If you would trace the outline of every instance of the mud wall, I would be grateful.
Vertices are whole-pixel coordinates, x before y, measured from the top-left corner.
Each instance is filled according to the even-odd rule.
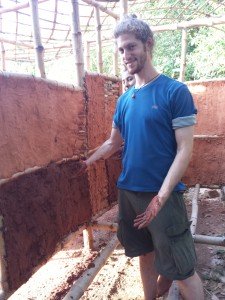
[[[44,168],[36,168],[36,170],[19,175],[2,184],[0,188],[1,198],[0,200],[1,212],[4,222],[4,244],[6,273],[4,285],[8,285],[9,290],[15,290],[31,276],[37,266],[43,264],[54,252],[58,243],[71,231],[77,229],[78,225],[90,220],[91,216],[91,210],[87,176],[75,178],[74,173],[77,167],[77,162],[73,160],[65,160],[57,163],[52,163]]]
[[[216,184],[221,185],[225,184],[225,108],[225,80],[215,80],[209,81],[196,81],[187,83],[194,97],[195,102],[198,109],[198,122],[195,131],[194,147],[192,159],[188,169],[183,179],[187,184],[192,185],[198,183],[206,185],[212,185]]]
[[[91,208],[87,174],[80,179],[73,177],[77,167],[77,155],[82,154],[87,147],[86,128],[86,109],[83,92],[81,89],[63,85],[53,82],[35,78],[31,76],[23,76],[5,73],[0,73],[0,197],[0,214],[3,221],[1,236],[0,250],[5,259],[3,265],[6,265],[3,281],[4,286],[8,286],[10,290],[14,290],[27,280],[33,272],[34,268],[44,262],[55,251],[57,243],[61,241],[63,237],[78,226],[91,218]]]
[[[85,138],[82,134],[85,124],[85,110],[82,90],[71,86],[61,86],[55,82],[35,78],[31,76],[24,76],[2,73],[0,76],[0,159],[1,166],[0,171],[0,178],[6,178],[29,167],[45,165],[52,161],[57,161],[64,157],[71,157],[80,151],[84,146]]]
[[[0,220],[3,220],[2,232],[0,232],[0,250],[5,268],[2,281],[5,289],[15,290],[28,279],[36,268],[47,260],[54,252],[58,243],[70,232],[85,222],[90,220],[92,216],[109,207],[116,199],[116,181],[120,168],[120,161],[100,161],[81,177],[76,176],[78,160],[86,154],[88,149],[94,148],[102,143],[108,136],[111,130],[112,117],[117,99],[121,89],[120,80],[103,76],[86,74],[86,91],[74,87],[32,77],[15,74],[0,73],[0,142]]]
[[[113,78],[96,74],[87,74],[85,78],[86,83],[87,101],[87,135],[88,139],[87,144],[89,149],[93,149],[102,144],[109,136],[111,131],[113,114],[115,109],[116,102],[122,91],[121,86],[121,81],[117,78]],[[90,167],[89,174],[89,183],[93,215],[107,207],[117,200],[116,180],[119,174],[121,168],[121,164],[120,160],[109,160],[103,161],[103,160]]]

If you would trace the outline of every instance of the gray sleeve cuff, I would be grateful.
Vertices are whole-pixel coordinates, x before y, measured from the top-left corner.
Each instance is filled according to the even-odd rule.
[[[174,129],[190,126],[195,125],[197,123],[196,119],[196,115],[194,114],[192,115],[183,117],[179,117],[175,119],[172,120],[172,125],[173,129]]]

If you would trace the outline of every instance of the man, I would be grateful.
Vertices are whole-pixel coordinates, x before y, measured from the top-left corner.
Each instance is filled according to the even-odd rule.
[[[114,33],[119,51],[129,73],[135,75],[136,86],[129,89],[119,98],[113,120],[113,124],[110,138],[90,157],[82,165],[82,170],[100,158],[107,158],[117,151],[124,140],[124,146],[122,162],[123,168],[117,184],[119,191],[119,220],[118,237],[125,250],[125,254],[130,257],[139,256],[141,277],[146,300],[156,299],[157,293],[157,279],[163,278],[169,282],[176,279],[184,300],[200,300],[204,298],[201,280],[195,271],[196,257],[185,206],[182,195],[185,187],[180,180],[186,169],[191,157],[193,142],[193,129],[195,122],[196,110],[190,93],[184,84],[158,73],[152,63],[152,54],[154,43],[152,32],[147,24],[133,16],[128,16],[116,26]]]
[[[129,73],[126,68],[122,73],[122,80],[124,91],[128,90],[128,89],[134,85],[135,85],[135,76],[131,74],[129,74]]]

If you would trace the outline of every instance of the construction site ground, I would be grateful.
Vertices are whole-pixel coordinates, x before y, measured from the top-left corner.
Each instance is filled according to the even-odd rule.
[[[78,233],[73,233],[66,239],[62,245],[62,249],[56,253],[53,257],[30,278],[29,281],[12,294],[7,296],[6,299],[15,300],[60,300],[64,297],[72,285],[81,275],[86,269],[94,266],[93,260],[107,244],[115,233],[99,230],[94,230],[94,244],[95,250],[89,252],[83,248],[83,243],[82,230]],[[123,248],[119,245],[108,259],[84,294],[81,298],[83,300],[143,300],[144,298],[139,272],[138,258],[129,258],[125,257]],[[225,247],[217,246],[196,244],[197,255],[198,259],[197,271],[202,279],[204,287],[205,299],[210,300],[225,299]],[[197,228],[196,233],[202,235],[221,236],[225,236],[225,201],[222,200],[221,189],[213,189],[201,188],[198,201],[199,210]],[[117,216],[117,204],[98,218],[98,221],[107,222],[116,222]],[[191,201],[194,189],[190,189],[185,195],[185,199],[189,215],[191,214]]]

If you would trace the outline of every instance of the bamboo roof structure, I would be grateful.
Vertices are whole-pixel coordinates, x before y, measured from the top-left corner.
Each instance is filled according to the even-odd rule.
[[[101,38],[103,48],[105,42],[113,44],[112,34],[114,26],[121,16],[121,3],[125,3],[128,8],[128,13],[134,13],[139,17],[146,21],[150,24],[153,31],[158,32],[169,30],[180,30],[198,26],[213,26],[219,28],[221,24],[225,24],[225,0],[210,0],[206,1],[200,0],[183,0],[173,1],[173,5],[169,0],[146,1],[142,0],[78,0],[0,0],[0,22],[1,64],[0,68],[4,70],[5,61],[29,62],[34,64],[37,54],[34,49],[38,47],[40,56],[43,55],[43,61],[46,62],[71,55],[73,51],[72,33],[73,29],[72,20],[72,2],[77,2],[79,7],[79,20],[83,46],[89,42],[89,46]],[[31,5],[33,2],[38,6],[39,36],[35,36]],[[97,9],[98,22],[96,26],[96,10]]]

